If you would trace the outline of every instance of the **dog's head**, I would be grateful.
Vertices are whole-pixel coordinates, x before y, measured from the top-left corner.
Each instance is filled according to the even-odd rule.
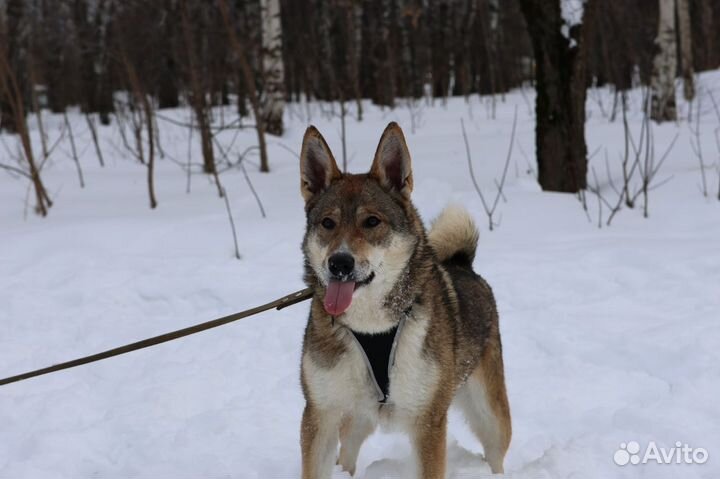
[[[306,259],[306,274],[313,283],[324,291],[323,303],[328,314],[337,316],[347,311],[355,300],[366,296],[382,302],[405,270],[417,242],[419,221],[410,202],[410,196],[413,186],[410,155],[401,128],[394,122],[388,125],[381,138],[369,173],[356,175],[341,172],[327,144],[317,129],[311,126],[305,134],[301,154],[301,191],[306,203],[307,229],[303,245]]]

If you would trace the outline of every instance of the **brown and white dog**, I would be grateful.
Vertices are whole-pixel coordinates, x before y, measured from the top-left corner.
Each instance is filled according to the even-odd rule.
[[[471,269],[479,234],[469,214],[461,208],[449,207],[438,217],[427,234],[410,197],[413,186],[410,155],[401,128],[393,122],[383,132],[369,174],[342,174],[319,130],[309,127],[304,137],[301,155],[301,191],[306,203],[307,229],[303,244],[306,283],[315,290],[304,338],[300,379],[306,403],[301,423],[302,479],[329,479],[335,462],[354,475],[359,448],[377,426],[408,431],[416,453],[421,479],[445,478],[447,416],[452,402],[458,405],[481,442],[492,473],[501,473],[511,436],[510,412],[506,394],[497,309],[490,286]],[[338,438],[342,446],[337,457]]]

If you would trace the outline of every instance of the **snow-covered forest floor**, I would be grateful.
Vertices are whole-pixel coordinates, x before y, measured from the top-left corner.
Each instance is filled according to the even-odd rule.
[[[720,476],[720,211],[715,131],[720,125],[707,94],[701,102],[700,135],[710,197],[700,194],[701,175],[687,120],[652,127],[657,162],[678,133],[650,194],[649,219],[643,218],[641,197],[635,210],[625,208],[605,227],[608,208],[588,192],[586,213],[576,196],[541,192],[535,180],[533,94],[528,90],[498,98],[495,120],[491,118],[488,98],[460,99],[381,110],[366,103],[363,122],[347,118],[347,147],[350,172],[366,172],[383,128],[393,119],[404,128],[413,158],[416,206],[427,223],[450,201],[466,205],[482,229],[475,269],[489,281],[497,297],[514,431],[505,471],[515,478],[716,478]],[[44,220],[26,209],[27,182],[0,171],[0,377],[91,353],[245,309],[301,288],[304,211],[299,189],[297,152],[307,123],[318,125],[341,163],[340,119],[327,116],[330,106],[294,104],[286,113],[286,135],[269,139],[271,174],[258,173],[256,155],[246,159],[247,171],[268,215],[263,218],[240,170],[222,173],[237,229],[241,260],[235,260],[227,212],[210,177],[193,173],[188,195],[184,168],[190,147],[195,170],[201,159],[197,135],[189,145],[188,129],[167,121],[189,122],[190,110],[161,111],[158,122],[165,159],[157,159],[157,210],[148,209],[146,170],[124,148],[115,124],[99,128],[106,167],[99,166],[83,116],[70,114],[86,184],[81,190],[67,140],[60,144],[42,173],[55,205]],[[163,345],[77,369],[0,388],[0,478],[283,478],[300,477],[299,425],[303,403],[299,382],[300,347],[308,307],[305,303]],[[597,101],[609,112],[613,98],[607,90],[589,91],[587,134],[589,153],[603,193],[612,204],[617,197],[608,181],[605,153],[615,187],[622,186],[620,160],[625,145],[622,118],[610,123]],[[358,478],[405,477],[412,466],[410,443],[402,435],[375,433],[360,451]],[[709,451],[706,464],[615,465],[612,455],[628,440],[670,448],[678,441]],[[448,477],[477,477],[491,472],[481,456],[481,447],[457,414],[451,415]],[[464,118],[478,182],[491,202],[506,159],[515,108],[519,122],[505,187],[492,233],[469,174],[459,119]],[[253,129],[223,131],[216,138],[234,159],[257,141]],[[632,93],[628,124],[637,143],[642,127],[640,90]],[[701,75],[698,84],[720,101],[720,74]],[[62,116],[44,115],[51,144],[63,125]],[[3,162],[17,151],[16,139],[4,133]],[[226,108],[224,121],[232,122],[234,108]],[[36,122],[29,119],[39,152]]]

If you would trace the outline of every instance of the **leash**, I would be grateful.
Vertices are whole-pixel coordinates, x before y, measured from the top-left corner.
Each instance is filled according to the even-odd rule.
[[[220,318],[132,343],[95,354],[17,375],[6,378],[0,380],[0,386],[2,386],[59,371],[76,367],[160,344],[224,325],[272,309],[280,310],[284,308],[311,298],[313,294],[312,288],[306,288],[265,304]]]

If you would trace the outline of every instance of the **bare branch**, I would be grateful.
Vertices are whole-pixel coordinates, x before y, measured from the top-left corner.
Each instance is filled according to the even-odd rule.
[[[231,228],[233,237],[234,247],[234,254],[236,259],[241,259],[241,256],[239,250],[236,230],[235,226],[228,196],[224,188],[221,187],[222,189],[221,197],[223,197],[228,215],[229,221]]]
[[[241,159],[238,164],[253,195],[257,203],[263,218],[266,218],[266,213],[262,202],[252,183],[248,174]]]
[[[473,169],[469,144],[466,133],[463,120],[461,117],[461,127],[464,141],[466,149],[466,155],[470,176],[474,187],[479,196],[484,209],[489,218],[490,231],[493,227],[491,216],[491,213],[481,189],[480,188],[475,177]]]
[[[597,197],[598,203],[598,228],[601,229],[602,227],[602,203],[606,202],[600,192],[600,188],[597,176],[595,170],[594,165],[591,169],[595,183],[595,187],[594,191]]]
[[[11,165],[7,165],[0,163],[0,168],[11,172],[12,173],[22,176],[26,178],[31,178],[29,174],[19,168],[15,167]]]
[[[297,152],[286,145],[280,142],[274,142],[272,143],[284,149],[290,153],[294,156],[299,160],[300,156]]]
[[[97,133],[97,129],[91,114],[87,113],[85,116],[89,131],[90,131],[95,149],[97,157],[101,167],[104,167],[104,160],[102,152],[100,147]]]
[[[63,113],[64,124],[68,131],[71,148],[72,158],[75,164],[78,173],[79,181],[81,188],[85,187],[82,169],[79,160],[78,156],[72,128],[68,118],[67,112],[65,110]]]
[[[717,198],[720,202],[720,125],[714,131],[717,149],[719,154],[718,158],[716,162],[716,168],[718,175],[718,189]],[[710,97],[713,104],[714,110],[720,123],[720,109],[717,104],[711,91],[707,91]]]
[[[514,113],[513,122],[510,141],[501,179],[498,188],[498,193],[493,204],[492,212],[494,212],[499,200],[500,196],[502,196],[502,192],[506,179],[515,140],[516,129],[517,123],[517,106],[515,106]]]
[[[688,120],[688,128],[691,133],[690,142],[691,148],[699,163],[701,179],[702,190],[701,190],[704,197],[708,197],[708,189],[705,171],[705,167],[702,150],[702,143],[700,137],[700,120],[702,105],[702,88],[698,88],[697,93],[696,120],[696,124],[693,129],[691,116]]]
[[[479,196],[485,212],[488,217],[489,229],[492,231],[497,224],[492,219],[500,199],[502,198],[506,201],[503,192],[504,185],[506,180],[515,141],[515,137],[517,121],[517,105],[515,108],[511,136],[507,154],[500,182],[495,181],[498,190],[493,201],[492,207],[489,206],[475,177],[467,135],[464,124],[464,121],[461,117],[461,126],[470,176],[474,187]]]

